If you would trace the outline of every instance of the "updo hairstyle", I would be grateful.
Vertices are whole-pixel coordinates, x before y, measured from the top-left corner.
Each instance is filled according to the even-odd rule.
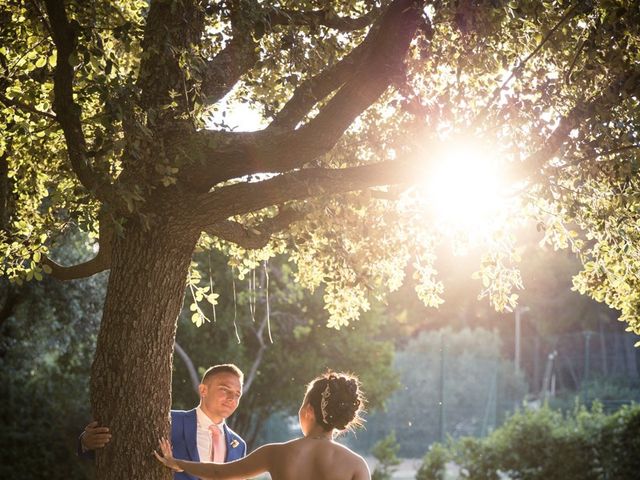
[[[329,371],[313,380],[307,387],[307,402],[312,406],[317,422],[326,432],[334,428],[340,431],[362,426],[363,421],[360,415],[363,410],[365,399],[356,376],[344,373],[337,373]]]

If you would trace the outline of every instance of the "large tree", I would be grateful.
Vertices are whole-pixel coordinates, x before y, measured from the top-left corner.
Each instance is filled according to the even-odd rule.
[[[419,296],[429,305],[438,305],[441,287],[432,264],[440,226],[424,207],[423,189],[410,186],[426,176],[445,144],[472,139],[501,158],[550,240],[559,246],[571,245],[585,265],[575,287],[622,311],[622,318],[637,330],[640,295],[637,175],[640,9],[634,0],[547,1],[460,0],[328,1],[185,0],[119,1],[7,0],[0,11],[0,100],[1,104],[0,183],[2,274],[15,282],[41,278],[44,271],[64,280],[111,270],[92,374],[91,394],[94,416],[117,432],[110,447],[97,455],[98,478],[170,477],[149,456],[160,434],[167,433],[172,350],[192,254],[197,245],[225,250],[239,259],[235,265],[242,273],[279,251],[288,251],[298,268],[298,281],[311,289],[323,283],[330,326],[341,326],[369,307],[369,296],[381,297],[401,284],[405,265],[414,262]],[[520,280],[508,234],[501,227],[482,266],[483,289],[498,309],[513,306]],[[62,266],[46,254],[58,236],[71,223],[91,231],[96,239],[96,257],[80,265]],[[261,114],[261,129],[248,132],[229,129],[226,113],[242,102]]]

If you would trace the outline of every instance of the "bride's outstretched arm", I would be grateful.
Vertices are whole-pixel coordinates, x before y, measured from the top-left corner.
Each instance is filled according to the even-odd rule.
[[[173,458],[170,444],[167,439],[162,439],[160,442],[161,457],[156,451],[154,453],[157,459],[166,466],[174,470],[179,471],[183,470],[192,475],[204,478],[219,479],[243,479],[256,476],[269,471],[269,459],[273,453],[269,451],[274,449],[276,445],[266,445],[261,447],[242,459],[224,464],[193,462]]]

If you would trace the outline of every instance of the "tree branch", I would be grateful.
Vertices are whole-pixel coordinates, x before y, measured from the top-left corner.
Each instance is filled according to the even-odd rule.
[[[416,170],[425,167],[409,155],[402,160],[380,162],[375,164],[340,169],[308,168],[287,173],[259,182],[243,182],[223,187],[210,193],[197,196],[196,204],[201,211],[205,212],[197,221],[205,225],[225,220],[234,215],[240,215],[290,201],[299,200],[327,194],[334,194],[363,189],[374,186],[414,183],[420,176]],[[590,101],[577,105],[566,115],[540,148],[521,163],[513,165],[521,172],[524,165],[527,177],[534,173],[541,174],[544,164],[556,154],[573,129],[595,114],[598,105],[613,98],[617,99],[621,94],[628,95],[636,94],[640,88],[640,72],[634,70],[617,77],[608,87]]]
[[[371,43],[366,39],[360,45],[333,66],[306,80],[296,89],[292,97],[275,117],[267,129],[293,129],[298,124],[317,102],[323,99],[342,85],[354,74],[355,67],[361,62]]]
[[[259,367],[260,367],[267,345],[263,338],[265,328],[270,320],[267,311],[265,311],[258,329],[254,329],[254,333],[259,344],[259,348],[255,355],[251,366],[245,378],[244,384],[243,386],[244,394],[248,393],[255,379]]]
[[[232,30],[232,38],[225,48],[211,60],[205,63],[201,91],[204,101],[210,104],[216,103],[228,93],[243,75],[255,64],[259,57],[258,45],[257,40],[263,35],[256,31],[255,16],[243,14],[243,7],[247,8],[242,1],[231,1],[228,5],[231,11],[230,19]],[[255,1],[250,0],[251,4],[248,8],[257,9],[261,8]]]
[[[360,30],[369,26],[380,10],[379,8],[373,8],[368,13],[356,18],[339,16],[334,11],[329,9],[308,11],[273,8],[267,15],[266,22],[271,25],[287,25],[306,26],[321,25],[344,32],[350,32],[356,30]]]
[[[415,160],[394,160],[368,165],[339,169],[309,168],[276,176],[270,179],[259,182],[245,182],[223,187],[213,192],[196,196],[192,203],[185,203],[184,207],[195,221],[201,225],[211,225],[225,220],[232,216],[244,214],[271,206],[283,204],[288,201],[301,200],[313,197],[365,189],[372,186],[387,185],[415,182],[418,177],[416,170],[419,165]]]
[[[490,108],[498,98],[500,94],[516,75],[523,70],[526,65],[542,48],[552,37],[559,28],[568,20],[572,18],[577,13],[579,8],[584,8],[582,2],[578,1],[571,8],[570,7],[560,19],[547,33],[540,41],[534,50],[525,58],[520,60],[516,66],[512,70],[508,78],[504,80],[502,84],[494,90],[494,92],[488,103],[483,108],[472,123],[475,125],[479,125],[485,118]]]
[[[287,151],[299,150],[302,145],[317,144],[317,155],[323,154],[331,149],[354,120],[383,94],[391,83],[404,75],[404,60],[411,41],[420,23],[422,12],[417,2],[410,0],[397,0],[390,5],[380,20],[379,28],[375,28],[369,33],[373,35],[370,46],[349,80],[320,111],[317,116],[299,129],[295,139],[285,147]],[[291,164],[285,165],[285,169],[294,168],[302,164],[288,159]],[[303,159],[304,163],[312,158]],[[275,171],[284,171],[280,168]]]
[[[597,112],[597,107],[603,103],[615,98],[616,99],[621,95],[637,95],[640,90],[640,71],[636,70],[632,70],[624,73],[613,80],[608,87],[604,89],[597,95],[587,102],[580,103],[571,109],[569,113],[561,119],[558,125],[547,139],[544,145],[535,153],[525,160],[525,165],[529,166],[528,170],[533,170],[539,172],[545,162],[549,160],[559,149],[562,144],[566,141],[571,131],[577,128]]]
[[[70,58],[75,51],[77,36],[77,24],[72,24],[68,21],[63,0],[44,0],[54,41],[57,51],[57,61],[54,73],[54,94],[53,109],[64,133],[69,157],[73,169],[82,185],[99,199],[103,201],[115,200],[109,181],[101,178],[89,165],[88,160],[86,143],[81,124],[80,108],[73,100],[73,85],[74,73]]]
[[[291,224],[304,218],[304,213],[291,209],[283,209],[279,214],[274,217],[265,220],[259,224],[254,226],[246,226],[238,222],[226,220],[204,227],[204,230],[209,234],[230,242],[234,243],[246,249],[259,249],[265,247],[269,242],[273,234],[279,232],[288,228]]]
[[[247,30],[234,36],[227,46],[205,65],[201,90],[203,101],[209,104],[214,104],[224,97],[233,87],[244,73],[245,73],[255,64],[259,57],[256,47],[257,45],[252,36],[251,31]]]
[[[11,144],[8,142],[4,151],[0,156],[0,231],[7,230],[10,217],[10,204],[11,206],[10,198],[12,191],[11,182],[8,175],[8,164],[9,152],[11,148]]]
[[[188,184],[201,191],[206,191],[216,184],[229,179],[262,172],[284,172],[301,166],[328,152],[357,117],[380,97],[393,81],[404,74],[404,59],[412,38],[421,20],[422,13],[417,2],[410,0],[396,0],[385,12],[379,22],[379,27],[373,27],[363,42],[370,44],[354,66],[349,78],[316,117],[298,130],[276,134],[271,131],[262,131],[249,136],[239,135],[221,148],[218,142],[220,132],[199,132],[191,143],[198,145],[202,162],[196,162],[183,172]],[[319,93],[328,94],[346,73],[334,76],[328,73],[326,84],[317,79]],[[288,126],[305,109],[316,103],[310,99],[301,102],[296,99],[293,104],[301,103],[304,108],[295,108],[296,114],[289,117],[289,113],[283,114]],[[347,69],[347,61],[342,68]],[[353,54],[356,58],[362,53]]]
[[[292,25],[296,26],[315,25],[321,25],[347,32],[364,28],[369,25],[379,10],[375,8],[360,18],[340,17],[331,11],[325,10],[308,11],[288,10],[274,8],[263,14],[258,23],[248,24],[248,18],[235,10],[231,16],[233,32],[233,37],[227,46],[210,61],[206,63],[203,78],[202,92],[204,101],[211,104],[218,101],[231,90],[243,74],[247,72],[255,64],[260,56],[256,50],[258,40],[276,25]]]
[[[110,268],[110,258],[105,254],[99,251],[94,258],[81,264],[70,266],[62,266],[44,255],[43,260],[43,264],[48,265],[52,270],[50,275],[58,280],[64,281],[90,277],[95,274]]]
[[[111,258],[112,244],[115,233],[111,223],[110,224],[108,217],[104,216],[100,218],[99,231],[99,249],[95,257],[88,261],[83,263],[71,266],[63,266],[54,261],[46,256],[43,256],[43,264],[48,265],[52,270],[50,275],[56,279],[64,281],[88,277],[110,268]]]
[[[185,84],[191,84],[180,65],[180,58],[183,53],[190,51],[193,46],[201,43],[205,17],[201,0],[182,0],[179,7],[171,1],[152,0],[146,15],[146,22],[142,44],[143,53],[141,57],[140,71],[137,83],[141,90],[140,101],[142,107],[147,110],[154,109],[159,119],[175,120],[176,115],[184,114],[190,112],[191,103]],[[162,107],[171,103],[175,100],[180,106],[175,109],[163,109]],[[171,96],[172,91],[180,93],[176,98]]]
[[[188,371],[192,386],[196,394],[199,396],[199,390],[200,380],[198,376],[197,372],[192,361],[189,356],[183,348],[176,342],[174,343],[175,351],[180,357],[184,363]]]

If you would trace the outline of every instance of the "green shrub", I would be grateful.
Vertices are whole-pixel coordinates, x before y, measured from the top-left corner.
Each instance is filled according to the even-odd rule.
[[[400,462],[397,456],[399,445],[396,440],[395,433],[393,431],[375,444],[372,449],[373,456],[377,459],[378,463],[372,475],[372,480],[390,480],[395,466],[397,466]]]
[[[623,407],[614,414],[609,416],[600,436],[603,468],[607,475],[607,479],[634,479],[640,477],[640,405]]]
[[[416,480],[445,480],[446,476],[446,465],[449,460],[449,452],[444,446],[439,443],[433,443],[423,460],[423,462],[416,475]]]
[[[601,404],[595,403],[591,409],[577,405],[573,411],[566,414],[546,406],[537,410],[526,409],[511,416],[503,426],[484,439],[468,437],[458,440],[446,448],[439,446],[427,454],[416,478],[420,480],[443,479],[440,466],[450,457],[460,468],[460,478],[472,480],[498,480],[502,473],[512,480],[629,480],[638,478],[640,469],[640,417],[640,405],[628,406],[610,415],[604,414]]]

